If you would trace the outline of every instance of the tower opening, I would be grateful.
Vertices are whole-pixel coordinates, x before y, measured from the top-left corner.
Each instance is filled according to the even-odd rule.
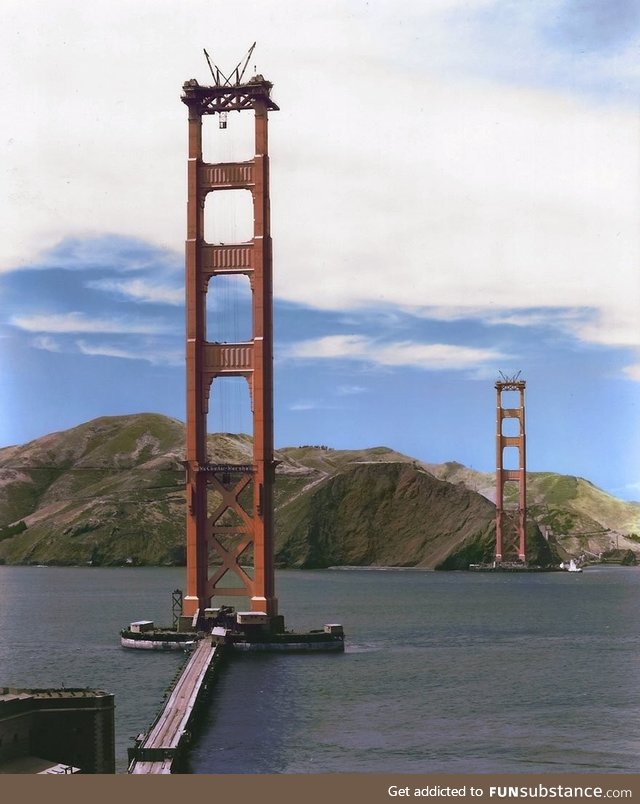
[[[251,193],[246,190],[233,190],[229,189],[224,192],[212,193],[205,199],[204,216],[204,239],[211,244],[231,244],[249,242],[253,236],[253,201]]]
[[[501,425],[501,435],[509,437],[518,437],[521,433],[520,422],[518,418],[503,418]]]
[[[504,447],[503,450],[502,467],[506,470],[518,470],[520,462],[520,451],[517,447],[513,446],[511,447]]]
[[[236,162],[252,160],[254,154],[254,115],[252,109],[246,109],[240,113],[236,111],[221,112],[218,116],[214,114],[204,116],[202,122],[202,131],[203,157],[204,161],[209,163],[224,162]]]
[[[207,417],[207,431],[209,435],[207,447],[207,459],[216,463],[233,464],[245,464],[252,461],[253,413],[252,415],[250,390],[247,380],[243,377],[230,376],[214,379],[211,384]],[[224,435],[229,438],[220,438]]]
[[[207,297],[206,322],[207,341],[217,343],[238,343],[252,341],[252,296],[250,284],[248,277],[240,275],[229,274],[212,277],[209,282]]]

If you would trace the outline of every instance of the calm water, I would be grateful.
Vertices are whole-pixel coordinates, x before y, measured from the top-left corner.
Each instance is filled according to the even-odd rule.
[[[194,773],[329,772],[519,772],[572,771],[637,772],[640,743],[640,569],[594,568],[580,575],[548,574],[518,576],[404,571],[358,571],[280,572],[277,579],[281,607],[289,627],[307,629],[332,620],[345,623],[349,646],[343,656],[261,656],[232,659],[221,674],[198,741],[190,756]],[[125,623],[142,617],[169,622],[171,590],[183,585],[183,569],[14,568],[0,566],[0,684],[30,686],[97,686],[116,693],[119,767],[124,770],[130,737],[147,728],[156,713],[166,686],[180,666],[181,656],[121,650],[116,632]]]
[[[116,748],[119,772],[126,770],[126,750],[132,743],[130,738],[147,729],[157,712],[165,690],[183,662],[182,654],[157,654],[151,651],[128,651],[120,648],[119,629],[133,620],[147,618],[162,624],[171,622],[171,590],[182,586],[185,571],[178,569],[0,567],[0,685],[30,687],[86,686],[104,689],[115,694],[116,712]]]

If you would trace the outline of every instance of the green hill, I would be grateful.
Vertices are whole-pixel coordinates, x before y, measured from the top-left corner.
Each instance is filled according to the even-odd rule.
[[[482,496],[463,487],[439,480],[409,462],[371,461],[346,464],[341,470],[279,508],[276,558],[282,565],[313,568],[337,565],[465,568],[471,562],[491,560],[495,541],[495,506]],[[552,556],[535,525],[531,533],[530,547],[533,561],[552,562]]]
[[[139,414],[130,416],[106,417],[22,445],[0,449],[0,561],[8,563],[169,565],[184,563],[184,424],[157,414]],[[336,565],[455,567],[490,558],[495,533],[492,477],[455,463],[428,465],[384,447],[350,451],[333,450],[325,446],[303,446],[278,450],[275,495],[276,521],[276,559],[280,567],[320,567]],[[612,545],[640,552],[640,543],[626,534],[640,531],[640,505],[616,500],[582,479],[539,472],[529,477],[529,500],[533,520],[529,540],[533,559],[552,560],[535,523],[547,530],[563,556],[584,551],[601,552]],[[251,458],[251,439],[244,435],[217,434],[209,437],[209,456],[217,462],[246,463]]]
[[[529,518],[556,540],[564,556],[575,556],[583,554],[596,556],[611,549],[640,551],[640,503],[622,501],[605,492],[583,478],[547,472],[527,473],[527,501]],[[458,463],[448,463],[439,465],[425,465],[435,476],[480,492],[495,502],[495,477],[488,473],[477,472]]]
[[[185,551],[176,533],[183,518],[183,472],[181,464],[185,429],[181,422],[151,413],[132,416],[101,418],[64,432],[51,434],[22,446],[0,450],[0,555],[7,563],[98,564],[126,563],[128,558],[137,563],[182,563]],[[26,529],[14,536],[6,535],[17,522],[24,522]]]

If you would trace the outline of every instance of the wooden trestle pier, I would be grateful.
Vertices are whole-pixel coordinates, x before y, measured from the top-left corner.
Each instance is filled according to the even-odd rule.
[[[169,774],[176,771],[174,765],[181,758],[190,738],[190,731],[196,706],[206,690],[208,677],[212,673],[214,664],[219,657],[223,648],[211,644],[210,640],[204,639],[198,642],[180,675],[161,711],[147,734],[138,736],[135,748],[130,749],[130,762],[128,774]]]

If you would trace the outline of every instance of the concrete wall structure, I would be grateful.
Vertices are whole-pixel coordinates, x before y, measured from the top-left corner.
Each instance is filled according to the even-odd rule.
[[[43,765],[35,760],[48,760],[51,765],[59,764],[76,769],[83,773],[115,773],[114,697],[111,693],[89,689],[21,689],[0,687],[0,772],[16,772],[17,767],[30,767],[24,760],[31,757],[32,772],[42,772],[34,769]]]

